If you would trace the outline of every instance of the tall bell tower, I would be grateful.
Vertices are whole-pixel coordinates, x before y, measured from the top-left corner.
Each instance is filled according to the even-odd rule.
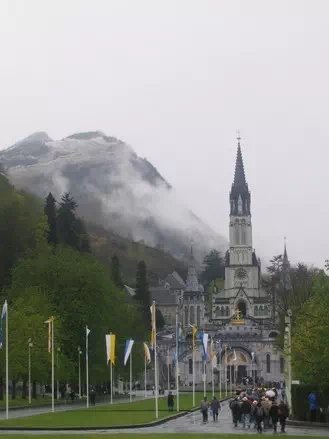
[[[258,266],[258,262],[252,248],[251,200],[251,196],[246,179],[241,148],[241,138],[239,134],[237,138],[238,143],[235,167],[234,179],[229,196],[230,206],[229,231],[229,250],[227,254],[227,264],[225,276],[225,289],[231,289],[241,286],[252,289],[259,287],[259,283],[258,268],[256,271],[254,266]]]

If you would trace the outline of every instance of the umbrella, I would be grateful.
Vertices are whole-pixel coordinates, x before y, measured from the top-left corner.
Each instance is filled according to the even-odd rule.
[[[266,392],[266,396],[271,397],[269,398],[275,397],[276,394],[275,393],[273,390],[269,390],[267,391]]]

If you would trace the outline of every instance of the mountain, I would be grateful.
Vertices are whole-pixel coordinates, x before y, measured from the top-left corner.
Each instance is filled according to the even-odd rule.
[[[147,245],[168,251],[180,259],[188,256],[190,243],[192,238],[196,257],[200,261],[208,250],[212,248],[223,250],[227,247],[227,241],[215,232],[188,209],[178,198],[176,192],[147,159],[139,157],[128,144],[114,137],[110,137],[99,131],[72,134],[61,140],[53,140],[44,132],[35,133],[0,152],[0,162],[5,168],[12,181],[17,187],[26,189],[44,198],[51,191],[58,201],[62,193],[71,192],[79,205],[78,214],[88,222],[98,224],[106,229],[135,241],[144,241]]]

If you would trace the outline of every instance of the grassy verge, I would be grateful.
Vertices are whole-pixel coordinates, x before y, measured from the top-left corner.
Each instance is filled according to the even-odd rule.
[[[109,405],[101,405],[87,409],[79,409],[31,416],[0,421],[0,426],[8,426],[31,427],[44,428],[61,427],[65,428],[84,427],[96,427],[117,426],[133,424],[141,424],[155,421],[155,403],[154,399],[148,399],[133,402]],[[192,394],[180,394],[180,411],[185,411],[193,408],[192,398]],[[167,397],[159,398],[159,419],[167,417],[177,413],[176,411],[172,412],[168,412],[167,405]],[[200,402],[204,394],[196,394],[196,406],[199,406]]]
[[[19,397],[15,399],[9,399],[9,407],[31,406],[40,405],[51,405],[51,398],[47,396],[47,397],[42,398],[42,397],[37,398],[39,399],[32,399],[31,404],[29,404],[29,402],[28,398],[24,399]],[[0,400],[0,409],[5,409],[5,400]],[[54,402],[57,403],[57,401]]]
[[[136,435],[132,434],[120,434],[120,439],[168,439],[168,434],[140,434]],[[207,434],[206,437],[210,439],[241,439],[243,435],[239,434]],[[202,434],[170,434],[170,439],[191,439],[191,435],[195,439],[204,439],[206,435]],[[83,434],[83,439],[99,439],[101,435],[97,434]],[[118,434],[102,434],[101,437],[103,439],[118,439]],[[47,434],[47,439],[59,439],[63,436],[59,434]],[[24,437],[33,438],[40,438],[40,434],[37,435],[32,433],[30,434],[24,434]],[[22,439],[22,435],[16,434],[14,435],[9,435],[10,439]],[[259,439],[259,435],[253,434],[248,435],[248,439]],[[327,436],[307,436],[308,439],[321,439]],[[294,439],[305,439],[305,436],[293,436]]]

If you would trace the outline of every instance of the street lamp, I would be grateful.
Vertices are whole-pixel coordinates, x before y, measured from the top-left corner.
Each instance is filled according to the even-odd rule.
[[[81,399],[81,356],[82,352],[80,346],[78,347],[78,351],[79,359],[78,357],[79,371],[79,399]]]
[[[59,387],[58,372],[58,354],[60,353],[61,349],[59,346],[57,349],[56,361],[57,371],[57,400],[61,399],[59,397]]]
[[[29,376],[28,384],[29,392],[29,404],[31,404],[31,349],[33,346],[32,340],[30,337],[28,340],[28,366],[29,372],[28,370]]]

